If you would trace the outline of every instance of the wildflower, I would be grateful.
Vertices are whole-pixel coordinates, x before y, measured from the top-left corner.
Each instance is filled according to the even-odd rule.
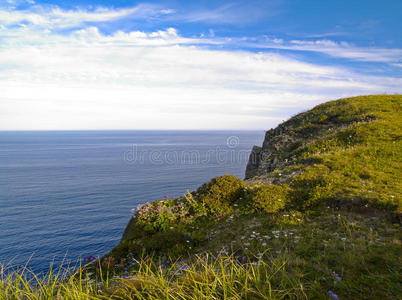
[[[339,297],[331,291],[328,291],[327,293],[332,299],[339,300]]]
[[[189,267],[187,266],[183,266],[178,270],[189,270]]]
[[[96,259],[94,256],[90,255],[86,256],[84,258],[84,263],[88,263]]]
[[[165,264],[161,264],[160,267],[163,268],[165,267]]]
[[[170,264],[171,263],[170,260],[166,260],[165,262],[166,264]]]
[[[336,273],[334,272],[333,271],[332,275],[336,280],[340,281],[343,279],[339,276],[340,275]]]
[[[160,210],[164,208],[160,206],[159,206],[158,205],[157,210]]]

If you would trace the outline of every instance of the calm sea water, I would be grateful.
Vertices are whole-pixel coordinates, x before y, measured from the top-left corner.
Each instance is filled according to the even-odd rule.
[[[253,144],[262,144],[264,132],[193,131],[65,131],[63,132],[0,132],[0,264],[19,266],[29,261],[29,266],[36,272],[45,271],[53,260],[57,266],[64,258],[73,262],[85,255],[101,256],[106,253],[119,242],[122,233],[130,217],[130,209],[146,202],[161,199],[165,196],[182,196],[187,189],[192,190],[212,178],[227,173],[243,178],[248,156]]]

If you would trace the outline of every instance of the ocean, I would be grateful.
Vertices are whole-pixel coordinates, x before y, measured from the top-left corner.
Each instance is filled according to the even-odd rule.
[[[16,267],[27,264],[34,272],[45,272],[53,262],[57,266],[64,262],[76,263],[81,257],[88,255],[102,256],[118,243],[125,227],[131,216],[130,210],[140,204],[159,199],[181,196],[188,190],[192,191],[212,178],[227,173],[243,178],[249,154],[254,143],[261,146],[265,131],[41,131],[17,132],[0,132],[0,265]]]

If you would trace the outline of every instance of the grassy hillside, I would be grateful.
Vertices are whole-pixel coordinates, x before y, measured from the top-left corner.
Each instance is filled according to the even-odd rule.
[[[84,298],[155,299],[397,299],[402,288],[401,281],[402,266],[400,256],[402,252],[401,216],[402,124],[401,115],[402,95],[382,96],[377,95],[351,98],[328,102],[292,118],[267,133],[262,147],[255,147],[247,168],[246,181],[227,175],[213,179],[195,191],[179,198],[150,202],[137,208],[124,233],[121,241],[108,255],[81,268],[80,273],[65,280],[41,284],[42,288],[31,289],[32,284],[15,285],[19,272],[0,280],[0,295],[23,295],[25,289],[33,295],[63,295],[64,299]]]
[[[346,205],[363,209],[373,207],[390,209],[401,213],[402,185],[401,179],[402,158],[402,99],[401,95],[383,96],[376,95],[350,98],[324,103],[307,112],[299,114],[276,128],[267,132],[265,141],[259,156],[252,158],[259,160],[253,169],[249,166],[246,176],[253,181],[269,183],[289,183],[293,188],[293,203],[304,208],[325,202],[333,206]]]

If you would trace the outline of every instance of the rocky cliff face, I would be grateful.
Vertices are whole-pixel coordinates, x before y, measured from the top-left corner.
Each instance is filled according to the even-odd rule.
[[[266,132],[262,147],[256,146],[253,147],[246,169],[245,179],[250,179],[272,172],[276,169],[280,169],[291,164],[309,141],[318,137],[330,124],[315,124],[315,126],[302,126],[308,124],[309,125],[314,125],[308,122],[308,117],[305,112],[293,118],[288,121],[281,124],[277,127]]]
[[[278,126],[277,128],[267,131],[264,140],[262,147],[256,146],[253,147],[246,169],[245,179],[250,179],[256,176],[264,175],[264,174],[272,172],[276,169],[280,168],[290,162],[301,147],[306,143],[307,139],[294,130],[294,124],[290,124],[287,122]]]
[[[362,111],[353,111],[353,107],[345,108],[346,106],[342,100],[336,102],[332,101],[318,106],[312,110],[298,114],[275,128],[266,132],[262,147],[254,146],[250,155],[248,163],[246,168],[245,179],[248,180],[266,175],[276,170],[278,171],[292,165],[296,164],[305,163],[301,158],[301,154],[306,151],[306,147],[310,144],[347,129],[354,124],[365,122],[371,122],[377,118],[372,115],[366,114]],[[268,179],[269,183],[276,183]],[[279,182],[285,182],[284,178]],[[344,109],[348,113],[343,113]]]

